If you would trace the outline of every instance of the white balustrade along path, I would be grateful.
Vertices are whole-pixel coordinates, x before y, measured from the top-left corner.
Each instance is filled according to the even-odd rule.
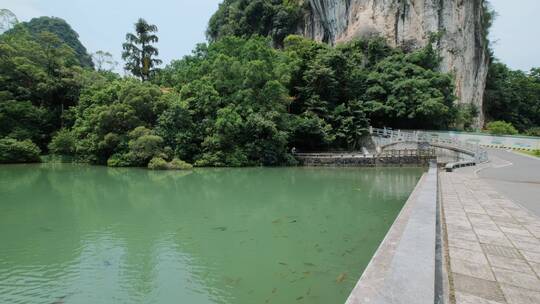
[[[395,143],[404,142],[408,142],[427,143],[434,147],[445,148],[463,152],[470,155],[475,159],[477,163],[483,163],[488,161],[488,155],[486,150],[478,144],[472,144],[460,141],[454,138],[442,139],[427,132],[421,131],[407,131],[387,129],[382,129],[370,127],[370,133],[377,146],[383,146]]]

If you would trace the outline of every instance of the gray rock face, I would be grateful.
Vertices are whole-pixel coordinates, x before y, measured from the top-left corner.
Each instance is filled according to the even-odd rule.
[[[476,105],[481,113],[476,122],[477,127],[482,126],[484,121],[483,108],[483,96],[488,71],[489,59],[486,43],[483,36],[484,0],[309,0],[309,7],[301,33],[307,37],[332,44],[348,41],[355,38],[376,35],[386,37],[391,45],[404,47],[408,49],[421,48],[428,43],[430,34],[439,32],[443,35],[438,46],[443,59],[440,70],[454,74],[456,82],[456,94],[459,99],[459,103]]]

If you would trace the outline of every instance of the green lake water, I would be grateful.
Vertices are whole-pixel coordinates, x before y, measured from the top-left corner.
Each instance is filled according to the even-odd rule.
[[[94,304],[115,303],[258,304],[271,303],[282,304],[297,303],[324,304],[343,303],[353,288],[422,174],[422,168],[344,169],[298,168],[200,169],[189,172],[153,172],[141,169],[118,169],[60,164],[0,166],[0,303],[83,303]]]

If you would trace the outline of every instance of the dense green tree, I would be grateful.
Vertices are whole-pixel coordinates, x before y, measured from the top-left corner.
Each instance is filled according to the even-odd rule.
[[[289,87],[290,94],[295,97],[290,108],[291,112],[300,116],[294,121],[302,128],[295,128],[293,142],[296,147],[302,149],[360,149],[360,138],[365,134],[370,123],[377,126],[392,126],[406,128],[445,128],[455,122],[457,109],[454,105],[453,80],[450,75],[438,72],[439,57],[436,51],[429,45],[423,49],[407,53],[400,50],[390,48],[383,39],[356,40],[334,48],[296,36],[290,36],[285,41],[285,52],[295,59],[295,67]]]
[[[72,130],[77,142],[76,147],[76,154],[79,159],[98,164],[105,164],[115,154],[115,160],[121,160],[116,166],[126,166],[145,165],[150,158],[142,160],[134,155],[123,156],[130,152],[130,141],[137,141],[139,133],[130,133],[139,127],[152,128],[156,123],[157,117],[165,108],[162,94],[157,86],[147,83],[141,83],[132,79],[124,79],[95,84],[82,91],[79,105],[70,111],[75,121]]]
[[[55,17],[41,17],[37,18],[34,18],[27,22],[18,23],[20,27],[25,29],[33,36],[37,38],[44,32],[52,33],[59,39],[61,43],[66,45],[72,49],[75,53],[76,61],[77,59],[79,65],[83,67],[94,67],[91,57],[82,43],[80,42],[78,33],[72,29],[72,27],[63,19]],[[15,28],[11,31],[19,32]]]
[[[123,45],[124,52],[123,52],[122,57],[126,62],[125,69],[142,80],[145,81],[149,80],[156,72],[156,66],[160,65],[163,62],[155,57],[159,55],[158,49],[151,44],[157,43],[159,39],[157,35],[153,34],[158,31],[157,26],[147,23],[144,19],[140,18],[135,24],[135,33],[128,33],[126,36],[126,41]]]
[[[291,160],[288,151],[290,120],[287,112],[290,102],[287,88],[291,72],[294,67],[288,55],[272,48],[269,40],[262,38],[243,39],[232,37],[226,37],[209,45],[201,45],[189,56],[166,67],[161,73],[164,85],[175,87],[179,93],[177,100],[160,116],[157,129],[158,134],[162,135],[167,144],[175,148],[176,155],[183,159],[195,162],[199,165],[212,166],[273,165],[287,163]]]
[[[80,67],[73,49],[61,41],[55,34],[48,32],[42,32],[36,35],[31,34],[26,26],[19,24],[13,29],[0,36],[0,116],[6,117],[0,124],[0,137],[8,136],[22,140],[30,139],[39,145],[42,149],[46,148],[52,134],[64,125],[63,112],[77,103],[80,89],[84,81],[84,71]]]
[[[537,69],[533,69],[528,73],[521,71],[512,70],[502,63],[496,61],[490,65],[485,94],[486,115],[489,120],[498,121],[505,121],[515,126],[519,131],[524,132],[530,129],[540,126],[540,71]]]
[[[247,38],[255,35],[271,37],[275,45],[281,46],[284,39],[289,35],[295,33],[302,16],[302,1],[294,0],[225,0],[220,5],[217,12],[210,19],[207,32],[207,35],[210,41],[215,41],[223,37],[232,35]]]
[[[450,75],[440,73],[432,69],[423,67],[416,59],[416,53],[410,54],[398,54],[388,57],[377,64],[374,70],[368,76],[368,88],[365,95],[366,104],[373,122],[380,126],[389,125],[400,128],[426,129],[437,128],[446,128],[454,121],[456,113],[454,106],[455,97],[453,93],[454,89],[453,80]]]

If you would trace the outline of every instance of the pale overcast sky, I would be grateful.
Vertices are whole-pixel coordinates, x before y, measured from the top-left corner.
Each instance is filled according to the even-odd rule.
[[[158,26],[160,41],[158,46],[161,52],[160,56],[166,63],[190,53],[196,43],[205,41],[204,33],[209,18],[222,0],[155,0],[151,1],[131,0],[0,0],[0,8],[7,8],[15,13],[22,22],[38,16],[56,16],[67,20],[79,34],[82,42],[91,53],[100,50],[109,51],[115,55],[116,60],[120,61],[121,45],[127,32],[132,30],[133,24],[140,16]],[[540,10],[540,0],[489,0],[499,15],[491,32],[496,56],[513,68],[517,69],[528,70],[532,67],[540,67],[540,42],[537,38],[539,33],[540,26],[537,15]]]

